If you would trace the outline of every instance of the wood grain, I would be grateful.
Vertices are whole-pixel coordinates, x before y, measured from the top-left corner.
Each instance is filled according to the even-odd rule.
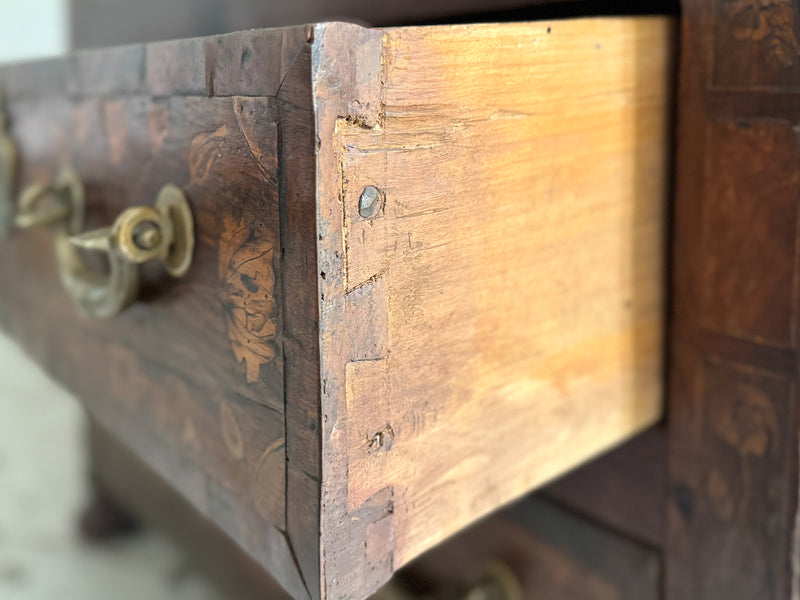
[[[346,25],[317,26],[314,72],[320,143],[318,182],[323,400],[323,576],[329,596],[349,598],[471,521],[655,422],[661,416],[665,203],[667,187],[671,22],[667,19],[622,19],[387,30],[370,34],[350,28],[363,39],[356,48],[340,48]],[[384,205],[376,218],[365,219],[359,215],[359,196],[368,184],[380,189]],[[366,521],[383,532],[385,551],[364,555],[361,529]],[[351,522],[346,535],[332,524]]]
[[[309,597],[319,567],[317,554],[292,549],[295,543],[317,548],[318,524],[298,530],[290,511],[306,511],[312,523],[317,512],[319,471],[310,467],[299,497],[287,503],[287,489],[297,490],[294,462],[287,468],[288,447],[297,436],[286,435],[286,422],[293,424],[297,390],[295,373],[285,373],[286,357],[296,364],[287,331],[314,331],[303,319],[316,313],[316,292],[303,303],[299,284],[295,303],[284,307],[282,291],[296,262],[314,255],[280,243],[295,225],[281,216],[283,199],[313,179],[313,173],[286,168],[280,178],[277,166],[286,147],[279,88],[308,41],[308,30],[304,27],[81,53],[62,60],[7,67],[0,71],[0,84],[7,93],[12,134],[22,153],[21,185],[50,179],[63,161],[76,167],[86,185],[89,227],[109,225],[125,206],[151,203],[160,187],[169,181],[183,187],[195,214],[198,244],[191,272],[185,280],[171,282],[155,264],[143,269],[141,301],[110,322],[81,320],[60,287],[51,243],[45,231],[17,232],[4,243],[0,277],[5,283],[0,292],[0,323],[45,369],[83,401],[91,414],[277,577],[296,598]],[[317,373],[313,345],[297,373]],[[311,112],[310,94],[293,101]],[[265,47],[279,59],[269,61],[259,54]],[[234,71],[242,82],[240,90],[228,80]],[[251,53],[260,59],[245,65],[240,57]],[[301,78],[309,81],[307,65]]]
[[[669,500],[666,507],[665,596],[668,600],[795,599],[800,593],[800,529],[798,487],[798,324],[798,196],[800,185],[797,123],[800,118],[797,77],[800,72],[800,9],[791,1],[757,2],[697,0],[684,3],[673,258],[673,300],[668,441]]]
[[[90,227],[109,224],[125,206],[149,203],[162,184],[171,181],[184,189],[196,215],[198,248],[189,278],[171,282],[155,264],[144,268],[141,300],[119,317],[103,323],[79,319],[60,288],[47,232],[17,232],[3,247],[0,279],[16,283],[0,289],[0,323],[55,377],[82,399],[91,415],[240,545],[296,598],[363,599],[411,559],[486,514],[638,432],[661,417],[664,242],[672,22],[664,17],[376,30],[338,23],[104,50],[0,70],[0,82],[9,100],[12,134],[21,147],[21,184],[48,180],[61,162],[72,162],[86,182]],[[358,199],[367,185],[378,189],[372,217],[362,217]]]

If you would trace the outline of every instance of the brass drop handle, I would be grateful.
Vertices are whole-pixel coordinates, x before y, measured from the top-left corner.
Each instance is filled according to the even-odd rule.
[[[116,315],[136,299],[139,289],[139,264],[153,260],[161,260],[169,274],[175,277],[183,277],[191,266],[195,242],[193,212],[181,189],[169,183],[160,190],[153,207],[142,206],[126,209],[110,227],[84,233],[85,201],[83,183],[72,167],[62,167],[53,183],[32,185],[25,189],[16,203],[14,194],[18,152],[8,132],[7,119],[0,92],[0,240],[15,227],[22,229],[45,226],[52,234],[62,284],[79,310],[90,317],[101,319]],[[85,250],[103,252],[108,258],[108,273],[99,273],[89,266],[83,254]]]
[[[374,600],[523,600],[523,590],[520,582],[513,570],[503,562],[493,560],[467,589],[449,589],[437,590],[435,596],[422,595],[413,587],[407,587],[407,583],[395,578],[382,588],[373,596]]]
[[[182,190],[173,184],[167,184],[160,190],[153,207],[143,206],[130,208],[121,213],[112,226],[69,237],[72,255],[78,260],[70,259],[68,275],[64,279],[68,291],[81,311],[95,318],[108,318],[120,312],[136,299],[139,287],[138,264],[160,259],[170,276],[182,278],[190,269],[195,244],[193,215],[189,204]],[[78,249],[102,252],[108,257],[109,275],[103,276],[93,271],[84,261]]]
[[[126,209],[110,227],[82,233],[85,210],[84,192],[80,178],[72,168],[64,167],[51,185],[34,185],[22,192],[15,221],[16,226],[22,228],[42,226],[50,230],[53,236],[58,265],[63,286],[81,312],[93,318],[103,319],[116,315],[136,300],[139,289],[139,264],[160,258],[168,272],[175,277],[183,277],[191,266],[195,240],[193,214],[181,189],[171,184],[165,185],[158,194],[154,207],[141,206]],[[83,253],[87,250],[105,253],[108,263],[108,273],[101,273],[90,267]]]
[[[508,565],[499,561],[494,561],[485,570],[481,576],[463,596],[463,600],[522,600],[523,596],[522,586],[516,575]]]
[[[85,205],[83,185],[78,174],[69,166],[62,168],[53,182],[46,184],[34,184],[24,189],[20,196],[12,225],[22,229],[37,227],[46,227],[59,237],[67,237],[82,230],[84,222]]]

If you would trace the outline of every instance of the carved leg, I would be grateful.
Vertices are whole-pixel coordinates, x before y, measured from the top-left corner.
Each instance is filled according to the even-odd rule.
[[[79,525],[80,533],[85,540],[91,542],[101,542],[132,534],[140,528],[140,523],[133,515],[120,505],[103,489],[102,485],[94,482],[92,498],[80,517]]]
[[[88,542],[101,542],[135,533],[140,527],[140,522],[129,509],[121,505],[110,490],[114,489],[107,480],[111,475],[125,466],[113,459],[117,445],[109,436],[103,434],[94,422],[90,420],[88,430],[91,498],[80,516],[78,525],[81,536]]]

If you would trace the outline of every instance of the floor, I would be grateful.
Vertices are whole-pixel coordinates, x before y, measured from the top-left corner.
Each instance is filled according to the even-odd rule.
[[[223,596],[188,566],[184,556],[156,531],[146,530],[129,538],[98,546],[85,544],[77,534],[77,518],[87,498],[86,467],[82,436],[83,416],[77,402],[47,378],[12,342],[0,336],[0,599],[9,600],[223,600]]]

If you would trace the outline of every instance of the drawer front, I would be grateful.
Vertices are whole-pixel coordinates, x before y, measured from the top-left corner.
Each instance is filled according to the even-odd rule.
[[[12,67],[0,72],[0,88],[5,92],[10,136],[19,151],[19,174],[14,194],[33,183],[50,181],[63,163],[77,171],[85,187],[86,229],[108,225],[128,206],[152,205],[160,189],[169,182],[182,188],[193,211],[196,246],[189,274],[180,279],[171,278],[160,263],[142,265],[139,300],[109,320],[81,318],[60,283],[52,233],[44,228],[14,231],[2,244],[0,310],[1,325],[54,377],[84,402],[90,413],[178,489],[301,596],[305,589],[287,543],[284,351],[281,332],[293,315],[283,311],[279,159],[279,114],[278,87],[291,61],[305,47],[305,29],[265,32],[79,54],[67,60]]]

